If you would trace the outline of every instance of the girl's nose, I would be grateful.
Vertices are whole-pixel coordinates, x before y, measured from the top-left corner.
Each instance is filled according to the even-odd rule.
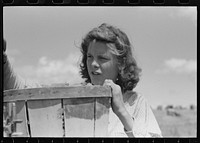
[[[95,68],[99,68],[99,66],[98,62],[95,61],[97,60],[93,60],[92,64],[91,65]]]

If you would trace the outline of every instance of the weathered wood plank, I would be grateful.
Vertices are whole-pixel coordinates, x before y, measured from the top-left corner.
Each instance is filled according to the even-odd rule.
[[[29,118],[30,124],[31,133],[31,137],[63,137],[63,122],[62,115],[61,100],[30,100],[32,101],[27,101],[28,107]]]
[[[28,137],[30,136],[28,131],[28,127],[26,111],[25,101],[17,101],[19,102],[15,102],[16,106],[16,115],[15,119],[19,121],[21,120],[23,122],[16,123],[16,133],[17,133],[19,134],[15,137]]]
[[[94,98],[78,98],[74,99],[64,99],[63,102],[64,109],[65,125],[65,136],[68,137],[93,137],[94,135]]]
[[[95,105],[95,111],[96,109],[95,114],[95,137],[106,137],[108,133],[109,116],[109,109],[111,108],[110,104],[111,106],[111,98],[96,98]]]
[[[110,87],[106,86],[70,86],[68,87],[54,87],[38,88],[34,88],[15,90],[8,90],[4,91],[4,102],[11,101],[27,100],[31,100],[50,99],[56,99],[75,98],[94,97],[111,97],[111,92]]]

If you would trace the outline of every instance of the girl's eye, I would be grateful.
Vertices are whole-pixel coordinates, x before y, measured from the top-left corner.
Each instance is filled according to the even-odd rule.
[[[110,60],[108,58],[104,57],[99,57],[100,60]]]
[[[87,55],[87,58],[92,58],[92,56],[91,55]]]

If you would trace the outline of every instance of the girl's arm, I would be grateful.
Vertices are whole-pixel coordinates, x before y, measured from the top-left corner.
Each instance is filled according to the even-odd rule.
[[[113,82],[112,80],[108,80],[106,79],[104,83],[104,85],[110,86],[112,91],[112,102],[111,104],[113,112],[116,114],[124,126],[125,131],[127,131],[127,135],[131,137],[134,137],[132,132],[133,124],[134,124],[133,119],[129,113],[127,111],[124,105],[123,98],[121,90],[121,87]]]
[[[117,113],[116,114],[124,126],[124,130],[128,137],[134,137],[133,130],[134,121],[130,114],[129,114],[125,108],[122,108],[121,111],[120,111]]]

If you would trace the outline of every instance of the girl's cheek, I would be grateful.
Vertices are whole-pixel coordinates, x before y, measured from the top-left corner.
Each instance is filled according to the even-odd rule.
[[[90,70],[91,65],[89,61],[87,61],[86,65],[87,63],[87,69]]]

